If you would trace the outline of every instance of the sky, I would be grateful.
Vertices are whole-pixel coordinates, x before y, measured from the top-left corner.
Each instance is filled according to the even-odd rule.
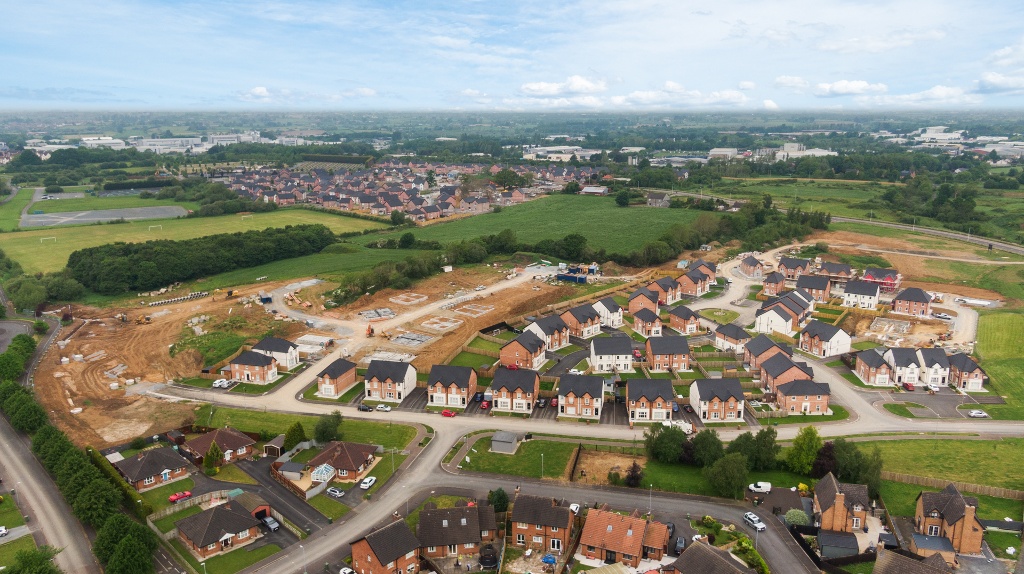
[[[794,110],[979,109],[1023,107],[1024,91],[1024,3],[1017,0],[731,0],[723,2],[632,0],[447,0],[246,2],[150,0],[50,0],[35,2],[5,2],[0,19],[0,110],[266,110],[359,111],[368,110],[467,111]]]

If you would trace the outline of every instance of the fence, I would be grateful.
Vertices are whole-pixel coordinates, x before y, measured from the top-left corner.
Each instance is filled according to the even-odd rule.
[[[212,365],[206,366],[202,369],[198,376],[201,378],[210,379],[214,379],[219,378],[220,369],[227,365],[245,351],[251,350],[252,346],[250,345],[243,345],[235,352],[226,358]]]
[[[1024,491],[963,482],[953,481],[887,471],[882,470],[881,479],[941,489],[952,483],[959,491],[1016,500],[1024,500]]]

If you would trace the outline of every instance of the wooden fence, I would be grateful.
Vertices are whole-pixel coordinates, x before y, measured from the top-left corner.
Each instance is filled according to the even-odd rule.
[[[1024,500],[1024,491],[963,482],[953,481],[887,471],[883,470],[881,474],[882,479],[941,489],[952,483],[959,491],[1015,500]]]

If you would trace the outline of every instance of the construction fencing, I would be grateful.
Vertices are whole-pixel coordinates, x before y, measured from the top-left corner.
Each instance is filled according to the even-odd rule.
[[[998,487],[956,481],[952,481],[928,477],[892,472],[883,470],[881,474],[882,479],[941,489],[952,483],[960,491],[983,495],[1016,500],[1024,500],[1024,491]]]

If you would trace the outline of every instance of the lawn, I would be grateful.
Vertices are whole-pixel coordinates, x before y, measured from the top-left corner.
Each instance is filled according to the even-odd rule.
[[[350,494],[359,493],[363,493],[368,496],[374,493],[378,490],[390,479],[394,472],[398,469],[408,456],[389,452],[381,455],[380,459],[370,474],[377,477],[377,481],[369,490],[364,490],[357,488],[353,489]]]
[[[8,256],[19,262],[28,274],[60,270],[65,266],[70,253],[79,249],[117,242],[141,242],[159,239],[180,240],[219,234],[303,224],[323,224],[336,233],[350,232],[383,227],[383,225],[367,220],[336,216],[302,209],[283,209],[272,212],[253,214],[252,218],[241,219],[238,215],[211,217],[134,221],[121,224],[112,224],[32,229],[4,237],[4,250]],[[252,267],[246,274],[248,283],[256,276],[269,275],[266,271],[254,272]],[[57,237],[56,242],[40,243],[40,237]],[[334,260],[344,260],[355,254],[343,256],[332,254]],[[162,229],[149,231],[150,225],[162,225]],[[310,268],[303,276],[318,273]],[[395,259],[392,253],[380,259]]]
[[[570,344],[553,352],[561,356],[566,356],[575,352],[583,350],[583,348],[573,344]]]
[[[875,564],[874,560],[869,562],[865,562],[843,566],[841,569],[849,574],[872,574]]]
[[[902,473],[1015,489],[1024,491],[1024,476],[1019,472],[1018,463],[1024,456],[1024,438],[1005,438],[1001,440],[962,440],[940,439],[881,441],[859,443],[863,450],[878,446],[883,456],[885,470]]]
[[[981,311],[979,320],[977,354],[983,359],[980,363],[990,377],[989,390],[997,393],[1006,399],[1006,405],[985,405],[986,410],[994,419],[1024,419],[1024,359],[1020,352],[1020,341],[1024,340],[1024,311],[1020,310]]]
[[[477,452],[470,454],[470,463],[462,462],[462,468],[473,471],[534,477],[541,476],[541,467],[543,459],[543,478],[561,478],[565,473],[569,459],[577,445],[576,443],[533,440],[521,443],[517,452],[513,455],[490,453],[491,437],[486,437],[476,442],[474,447]]]
[[[916,508],[916,499],[921,491],[938,491],[938,489],[898,482],[883,480],[880,492],[888,511],[895,516],[913,516]],[[982,495],[968,494],[976,497],[979,503],[978,516],[983,519],[998,520],[1009,517],[1019,521],[1024,511],[1024,502],[1020,501]]]
[[[0,544],[0,570],[13,565],[15,558],[18,552],[31,550],[36,548],[34,540],[31,535],[27,535],[18,539]]]
[[[184,510],[174,513],[154,521],[154,525],[163,533],[169,532],[174,528],[174,524],[178,521],[188,517],[199,513],[203,511],[202,505],[196,505],[184,509]]]
[[[710,488],[702,473],[702,469],[696,466],[673,463],[664,463],[648,460],[644,468],[644,482],[652,485],[658,490],[712,496],[717,496]],[[749,473],[748,482],[768,481],[772,483],[774,487],[787,488],[796,486],[800,483],[810,484],[810,479],[785,471],[753,472]]]
[[[301,422],[307,434],[313,433],[317,418],[313,416],[288,414],[260,411],[216,407],[210,417],[210,405],[205,405],[196,412],[196,423],[212,427],[231,426],[239,430],[251,432],[259,432],[265,430],[273,435],[285,433],[289,427],[297,421]],[[415,427],[390,422],[381,422],[347,419],[342,424],[340,428],[344,440],[348,441],[383,445],[386,448],[405,448],[415,435]]]
[[[910,402],[904,403],[887,402],[882,405],[889,412],[901,417],[910,418],[916,418],[916,416],[908,410],[908,407],[917,408],[924,408],[919,404]]]
[[[730,323],[739,317],[739,313],[735,311],[722,309],[711,308],[707,309],[698,310],[698,314],[702,317],[720,324],[725,324]]]
[[[305,449],[299,452],[291,458],[291,462],[302,463],[307,463],[313,458],[320,453],[321,449],[317,448],[311,448],[309,449]]]
[[[248,546],[239,548],[225,554],[215,556],[205,561],[205,570],[197,561],[184,547],[176,537],[171,543],[175,549],[192,567],[194,571],[204,570],[205,574],[233,574],[254,564],[280,551],[280,547],[275,544],[270,544],[251,550]]]
[[[462,366],[474,368],[479,368],[484,365],[489,366],[494,364],[497,360],[496,358],[480,355],[466,351],[464,351],[455,356],[449,363],[451,365],[458,366]]]
[[[204,388],[208,389],[212,388],[212,384],[215,379],[210,379],[200,378],[189,378],[176,381],[180,384],[200,388]]]
[[[310,386],[306,388],[302,395],[304,399],[319,402],[327,403],[346,404],[352,400],[358,393],[362,391],[364,383],[360,382],[342,396],[337,398],[329,398],[319,397],[314,394],[318,391],[318,384],[314,381]],[[348,400],[344,399],[348,396]]]
[[[587,238],[587,247],[596,250],[604,249],[611,253],[625,253],[642,248],[643,244],[656,238],[671,225],[686,225],[693,222],[702,212],[690,210],[641,207],[619,208],[612,197],[589,197],[559,194],[534,200],[516,206],[504,207],[500,213],[489,213],[433,225],[413,230],[417,239],[446,242],[494,234],[506,229],[518,230],[523,241],[528,229],[529,241],[536,242],[547,239],[558,240],[569,234],[578,233]],[[383,237],[397,237],[409,230],[371,236],[367,241],[375,241]],[[642,228],[645,233],[636,233]],[[565,217],[570,212],[573,216]]]
[[[468,347],[474,348],[497,352],[499,351],[502,345],[491,341],[485,340],[479,337],[476,337],[469,343]]]
[[[240,484],[247,484],[254,485],[259,483],[255,479],[243,471],[234,464],[228,464],[220,467],[217,473],[213,478],[218,481]]]
[[[230,392],[242,394],[261,395],[270,392],[290,377],[286,374],[280,376],[274,381],[267,384],[245,383],[238,383],[231,387]]]
[[[782,418],[770,419],[771,423],[781,425],[798,424],[805,425],[823,422],[843,420],[849,418],[849,412],[843,407],[839,405],[833,404],[829,406],[834,413],[830,415],[790,415]],[[761,424],[767,424],[768,420],[763,420]]]
[[[853,384],[860,387],[865,388],[871,388],[886,389],[886,387],[876,387],[870,386],[865,383],[854,373],[850,372],[851,373],[843,373],[841,376]]]
[[[19,224],[22,210],[30,203],[34,193],[33,188],[21,188],[17,195],[0,205],[0,231],[9,231],[17,228]],[[10,255],[6,238],[4,244],[4,249]]]
[[[10,529],[24,524],[24,519],[23,515],[17,506],[14,499],[16,495],[14,496],[8,494],[8,491],[4,491],[3,501],[0,505],[0,524]]]
[[[872,349],[881,346],[878,342],[872,341],[860,341],[862,342],[853,343],[852,346],[853,349],[858,351]]]
[[[80,198],[66,198],[37,202],[32,206],[31,211],[41,211],[45,213],[60,213],[76,211],[85,211],[164,206],[177,206],[187,210],[195,210],[199,207],[197,203],[191,202],[177,202],[172,199],[143,199],[137,196],[109,196],[105,197],[91,196]]]
[[[326,517],[332,520],[336,520],[348,513],[352,508],[325,494],[322,493],[306,501],[314,508]],[[354,492],[361,492],[358,488],[347,492],[346,496],[354,494]]]
[[[1022,544],[1021,537],[1018,535],[1006,532],[997,532],[993,531],[984,533],[984,538],[988,543],[993,552],[1000,558],[1014,560],[1018,559]],[[1015,548],[1015,554],[1010,554],[1005,550],[1010,547]]]
[[[195,485],[194,481],[190,478],[186,478],[139,494],[140,496],[150,504],[154,511],[159,511],[172,505],[167,498],[176,492],[187,491],[191,491]]]

